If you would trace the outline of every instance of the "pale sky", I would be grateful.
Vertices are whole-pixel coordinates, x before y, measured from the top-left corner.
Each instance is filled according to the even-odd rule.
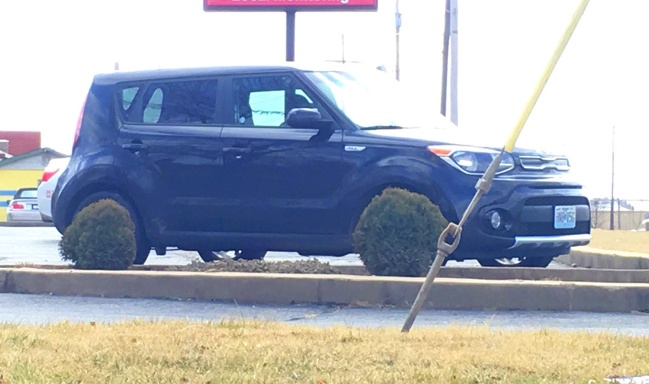
[[[94,0],[0,1],[0,86],[1,130],[41,130],[44,145],[69,154],[78,112],[94,73],[112,71],[116,61],[123,70],[243,62],[279,61],[285,58],[285,17],[283,13],[204,13],[201,0],[113,0],[109,2]],[[649,103],[649,55],[645,54],[649,29],[649,0],[592,0],[526,126],[517,144],[569,155],[575,175],[584,183],[589,197],[610,197],[612,127],[616,126],[616,198],[649,199],[649,181],[642,166],[648,120],[645,112]],[[458,92],[459,126],[487,131],[506,140],[580,0],[458,0],[459,41]],[[340,60],[342,56],[341,36],[345,34],[345,58],[395,68],[394,10],[396,0],[379,0],[378,12],[303,12],[297,14],[296,60]],[[413,90],[412,95],[428,101],[432,113],[438,113],[440,99],[444,0],[400,0],[401,20],[401,82]]]

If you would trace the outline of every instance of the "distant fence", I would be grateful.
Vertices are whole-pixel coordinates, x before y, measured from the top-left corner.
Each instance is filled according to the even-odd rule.
[[[649,229],[642,223],[644,219],[649,219],[649,200],[645,199],[613,199],[613,229],[630,230],[644,230]],[[611,229],[611,200],[608,198],[596,198],[590,200],[592,228]]]
[[[645,225],[641,223],[645,218],[649,216],[649,211],[614,211],[613,215],[614,219],[614,229],[627,230],[632,230],[645,229]],[[592,228],[605,229],[610,229],[610,223],[611,211],[599,211],[593,210],[591,213]]]

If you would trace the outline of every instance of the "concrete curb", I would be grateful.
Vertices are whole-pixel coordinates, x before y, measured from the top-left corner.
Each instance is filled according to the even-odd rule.
[[[8,281],[8,277],[10,272],[9,270],[0,270],[0,293],[9,293]]]
[[[570,254],[559,256],[557,260],[569,265],[575,265],[581,267],[599,269],[613,269],[617,270],[624,269],[649,270],[649,254],[631,252],[603,250],[589,247],[576,247],[571,250]]]
[[[524,280],[537,281],[548,280],[553,281],[627,283],[649,283],[649,270],[592,269],[582,268],[551,269],[539,268],[501,268],[495,267],[491,268],[479,267],[442,267],[437,277],[444,278],[490,280]],[[362,276],[370,276],[364,266],[344,265],[333,267],[345,275]],[[70,266],[56,265],[29,265],[20,266],[12,265],[0,265],[0,270],[5,269],[28,268],[50,270],[71,270]],[[166,266],[154,265],[150,266],[132,266],[129,271],[179,272],[170,269]],[[214,273],[212,272],[196,272],[200,273]],[[302,273],[296,276],[304,276]]]
[[[473,268],[442,268],[438,277],[479,279],[486,280],[518,280],[541,281],[587,282],[628,283],[649,283],[649,270],[592,269],[580,268],[553,269],[537,268],[500,268],[496,267],[490,268],[481,267]]]
[[[21,221],[13,222],[5,222],[7,221],[1,222],[0,220],[0,227],[52,227],[54,226],[52,222],[19,222]]]
[[[238,273],[107,271],[47,270],[20,268],[0,270],[0,285],[3,293],[15,293],[121,297],[190,299],[234,302],[250,304],[266,304],[285,305],[301,303],[322,304],[387,306],[407,307],[413,302],[424,278],[393,278],[369,276],[331,275],[306,275]],[[643,311],[649,309],[649,284],[633,283],[606,283],[539,281],[506,281],[438,278],[433,286],[424,308],[474,310],[539,310],[617,312]]]

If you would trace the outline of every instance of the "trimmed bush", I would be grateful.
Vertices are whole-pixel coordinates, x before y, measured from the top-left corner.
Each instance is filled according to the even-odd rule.
[[[438,238],[448,223],[439,210],[426,196],[398,188],[386,188],[381,195],[374,197],[369,205],[365,208],[353,233],[354,248],[370,273],[374,275],[391,276],[407,276],[416,277],[423,276],[428,272],[435,255]]]
[[[84,269],[119,270],[127,269],[133,263],[136,253],[136,244],[134,230],[134,225],[127,210],[121,205],[112,199],[102,199],[84,208],[76,215],[71,224],[65,231],[59,244],[59,250],[63,260],[72,261],[77,268]]]

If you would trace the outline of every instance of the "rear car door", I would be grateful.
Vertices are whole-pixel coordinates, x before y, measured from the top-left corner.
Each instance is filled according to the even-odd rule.
[[[175,232],[210,232],[219,230],[219,224],[212,211],[212,191],[221,187],[222,181],[216,178],[221,164],[222,146],[219,139],[222,127],[221,109],[218,90],[221,81],[216,77],[196,79],[175,79],[154,81],[146,83],[123,85],[118,92],[118,103],[123,122],[117,143],[122,147],[121,159],[125,164],[116,168],[128,173],[125,177],[138,187],[139,199],[143,213],[155,227],[156,233]]]
[[[219,211],[227,231],[238,233],[297,234],[332,234],[337,214],[335,210],[344,173],[342,158],[342,132],[334,123],[327,130],[304,127],[288,127],[285,122],[287,113],[293,108],[316,108],[326,120],[332,118],[313,93],[292,73],[238,75],[230,79],[229,122],[225,124],[221,135],[224,153],[221,179],[227,181],[216,193],[221,204]]]

